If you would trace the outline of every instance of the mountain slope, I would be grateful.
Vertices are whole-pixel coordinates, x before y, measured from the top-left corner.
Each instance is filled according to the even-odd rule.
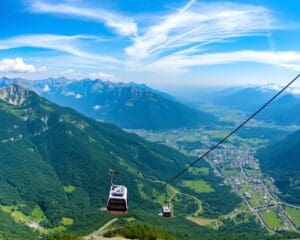
[[[63,78],[59,79],[50,79],[38,81],[31,81],[20,79],[11,79],[3,78],[0,82],[0,87],[6,86],[12,83],[17,83],[37,92],[42,96],[60,105],[73,108],[89,117],[107,122],[113,123],[123,128],[140,128],[157,130],[178,128],[183,127],[194,127],[214,124],[218,122],[216,118],[209,114],[195,110],[185,105],[174,100],[173,98],[166,94],[150,88],[145,85],[104,82],[100,80],[91,80],[87,79],[79,81],[71,81]]]
[[[150,143],[135,135],[127,133],[111,125],[98,122],[82,116],[71,109],[63,108],[51,103],[35,94],[15,85],[11,85],[6,89],[0,91],[0,119],[1,123],[0,134],[0,175],[2,179],[0,186],[0,205],[5,206],[24,204],[21,208],[23,212],[30,213],[35,206],[39,206],[45,214],[46,220],[42,223],[48,227],[52,228],[58,225],[64,217],[75,219],[71,229],[85,231],[85,227],[92,228],[108,218],[107,214],[99,212],[98,208],[106,205],[109,181],[107,172],[110,168],[120,170],[122,174],[118,177],[117,181],[127,184],[130,190],[129,199],[132,207],[142,200],[137,184],[143,186],[145,193],[153,192],[155,185],[144,181],[140,173],[163,178],[168,177],[189,159],[172,149],[159,145]],[[66,186],[73,186],[73,193],[67,190]]]
[[[267,147],[259,151],[258,155],[257,155],[260,161],[263,172],[264,171],[275,179],[275,183],[283,194],[283,198],[291,203],[295,203],[300,204],[300,131],[298,131],[277,142],[273,143]]]
[[[17,223],[21,222],[26,225],[37,228],[41,232],[52,232],[65,230],[81,234],[89,232],[108,221],[110,217],[107,213],[98,210],[106,206],[109,185],[108,170],[113,169],[120,171],[121,175],[116,178],[115,182],[124,184],[128,187],[129,195],[129,206],[131,216],[138,219],[145,217],[144,222],[153,223],[160,227],[160,222],[157,218],[162,203],[170,195],[174,195],[174,207],[177,217],[174,221],[179,229],[185,225],[193,225],[185,219],[185,215],[197,212],[198,204],[194,197],[201,199],[203,209],[206,216],[216,216],[229,213],[240,203],[240,199],[225,186],[220,178],[214,176],[212,171],[202,177],[191,173],[185,175],[185,179],[178,179],[175,184],[178,191],[185,191],[182,181],[202,178],[216,190],[209,193],[198,193],[191,190],[189,194],[174,193],[168,187],[165,194],[159,195],[157,191],[164,181],[172,176],[184,167],[191,159],[175,150],[162,145],[151,143],[133,134],[127,133],[117,127],[85,117],[71,109],[58,106],[32,92],[17,85],[11,85],[0,92],[0,211],[10,215]],[[188,231],[184,233],[180,230],[176,233],[187,236]],[[201,166],[208,168],[207,164],[203,162]],[[0,239],[4,236],[0,231]],[[2,226],[0,221],[0,230]]]
[[[239,90],[238,90],[228,94],[216,98],[215,101],[217,104],[231,108],[237,109],[242,111],[251,112],[255,110],[263,103],[264,103],[271,98],[270,97],[274,95],[274,91],[273,90],[269,91],[261,91],[260,88],[247,88]]]
[[[248,113],[253,112],[275,95],[276,91],[272,89],[261,87],[253,87],[235,91],[227,95],[218,97],[214,101],[216,104],[228,107],[228,108],[240,110]],[[257,116],[257,119],[267,122],[272,122],[279,125],[285,125],[300,124],[300,115],[298,114],[300,110],[300,98],[298,94],[287,93],[280,97],[276,100],[264,110],[261,114]]]

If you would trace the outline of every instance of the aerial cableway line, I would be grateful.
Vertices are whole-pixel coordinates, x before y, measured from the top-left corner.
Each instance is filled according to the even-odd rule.
[[[173,177],[168,180],[160,189],[159,187],[159,192],[160,192],[169,185],[180,176],[186,172],[187,170],[191,168],[196,164],[203,159],[213,151],[219,147],[221,145],[229,138],[233,135],[243,127],[258,114],[269,105],[280,95],[296,81],[300,76],[300,74],[299,74],[293,79],[279,91],[269,100],[251,115],[244,121],[226,136],[216,144],[203,154],[178,173]]]
[[[221,140],[207,151],[179,172],[174,176],[164,183],[164,185],[158,189],[158,192],[162,192],[169,185],[179,177],[207,156],[221,145],[228,139],[243,127],[251,120],[262,111],[284,92],[288,88],[299,78],[300,78],[300,74],[299,74],[287,84],[270,99],[251,115],[233,130]],[[127,187],[123,186],[114,185],[112,182],[112,178],[117,172],[110,171],[112,175],[111,176],[111,187],[108,205],[107,210],[113,214],[118,214],[122,213],[122,215],[126,215],[128,209],[127,202]],[[120,204],[117,205],[118,209],[110,209],[110,201],[113,197],[116,187],[122,188],[126,189],[126,195],[123,200],[122,204],[122,208],[120,211],[119,206]],[[171,217],[171,205],[169,201],[167,206],[162,207],[162,213],[163,217]],[[123,205],[125,206],[123,210]]]

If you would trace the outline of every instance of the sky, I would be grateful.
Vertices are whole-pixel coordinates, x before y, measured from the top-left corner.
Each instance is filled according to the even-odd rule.
[[[73,79],[87,78],[114,81],[145,83],[154,87],[209,86],[262,85],[270,83],[284,84],[300,72],[300,1],[292,0],[240,0],[224,1],[178,0],[174,1],[152,0],[112,0],[108,1],[94,0],[15,0],[11,1],[0,1],[0,76],[20,77],[34,80],[62,76]]]

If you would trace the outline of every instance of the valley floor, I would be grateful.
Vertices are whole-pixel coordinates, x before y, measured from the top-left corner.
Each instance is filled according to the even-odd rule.
[[[235,135],[225,145],[213,152],[205,159],[213,170],[216,176],[223,178],[225,184],[231,186],[232,190],[243,199],[244,204],[234,211],[237,212],[246,212],[256,217],[262,226],[271,233],[282,231],[292,231],[300,233],[300,206],[293,204],[286,203],[280,199],[280,193],[274,183],[273,179],[263,174],[258,161],[255,157],[256,150],[267,143],[268,139],[263,137]],[[228,127],[227,129],[222,128],[219,130],[195,129],[183,129],[164,132],[157,132],[141,130],[134,130],[134,132],[151,141],[163,143],[179,150],[185,153],[200,156],[219,139],[221,139],[232,128]],[[249,128],[249,132],[254,131],[259,128],[275,131],[282,131],[280,127],[258,122],[253,122]],[[204,219],[192,217],[187,217],[187,219],[200,225],[216,225],[221,224],[217,219]],[[293,129],[294,127],[286,129]]]
[[[296,219],[293,218],[286,210],[287,205],[295,211],[300,213],[300,206],[286,203],[280,200],[278,196],[280,193],[274,184],[272,179],[262,174],[257,161],[253,156],[254,152],[253,150],[247,148],[243,149],[231,146],[217,151],[209,157],[208,161],[215,172],[215,173],[223,178],[225,183],[229,184],[236,193],[241,196],[249,211],[259,220],[263,227],[272,232],[284,230],[297,231]],[[234,153],[232,157],[228,157],[232,153]]]

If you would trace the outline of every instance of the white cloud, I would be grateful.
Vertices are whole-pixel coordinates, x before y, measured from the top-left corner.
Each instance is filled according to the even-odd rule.
[[[74,79],[80,79],[84,78],[84,75],[82,73],[78,72],[73,69],[67,69],[69,70],[65,71],[64,72],[59,74],[59,73],[57,74],[63,76],[67,78]]]
[[[40,68],[39,67],[39,72],[47,72],[48,71],[47,67],[43,66]]]
[[[161,18],[160,22],[148,27],[143,35],[138,36],[133,39],[134,43],[125,49],[127,55],[133,59],[140,60],[150,58],[153,62],[162,55],[167,55],[192,46],[200,52],[203,45],[206,45],[227,40],[246,36],[266,34],[266,30],[273,28],[269,10],[263,7],[233,3],[208,3],[202,4],[192,0],[185,5],[182,9]]]
[[[111,74],[100,72],[98,73],[92,73],[88,74],[88,78],[93,79],[109,80],[113,79],[113,75]]]
[[[142,21],[139,29],[134,19],[100,8],[87,8],[75,4],[83,1],[60,1],[64,4],[54,4],[59,1],[41,0],[32,0],[31,11],[38,13],[55,14],[88,19],[103,23],[121,35],[129,37],[128,39],[111,52],[116,52],[125,43],[129,43],[120,54],[118,59],[108,55],[99,55],[90,49],[103,49],[98,37],[87,35],[75,35],[71,36],[47,34],[17,36],[0,40],[0,50],[25,47],[46,48],[66,53],[59,56],[32,58],[30,63],[42,61],[50,68],[56,71],[51,73],[56,76],[61,75],[73,79],[81,79],[85,78],[110,80],[115,77],[109,73],[98,72],[99,70],[112,71],[116,78],[120,77],[130,79],[140,75],[133,75],[145,71],[149,72],[149,79],[156,79],[162,76],[171,76],[181,71],[185,72],[193,67],[244,62],[266,64],[276,66],[283,69],[300,70],[300,52],[292,51],[269,51],[268,47],[264,50],[252,49],[243,45],[236,44],[234,51],[226,47],[230,40],[231,46],[241,38],[250,36],[261,37],[270,37],[269,33],[279,27],[273,16],[273,12],[262,6],[252,5],[222,1],[217,2],[190,0],[186,5],[179,9],[173,9],[163,16],[150,16],[151,21],[144,20],[147,18],[135,18]],[[48,71],[45,67],[39,68],[23,62],[23,67],[15,67],[29,73]],[[7,67],[2,61],[0,63],[0,72]],[[119,45],[113,38],[112,47]],[[227,49],[225,52],[219,50],[221,45]],[[217,44],[217,48],[209,48],[208,44],[213,46]],[[143,75],[142,79],[146,79],[148,76]],[[63,67],[68,70],[64,72]],[[14,71],[14,67],[9,67]],[[39,74],[30,74],[35,76]]]
[[[42,72],[46,72],[48,68],[44,67],[38,68],[35,66],[31,64],[28,64],[24,62],[23,58],[16,58],[14,59],[4,59],[0,60],[0,72],[3,73],[29,73]]]
[[[68,74],[72,74],[75,73],[75,70],[73,69],[69,69],[65,72]]]
[[[300,95],[300,88],[291,88],[293,89],[289,89],[288,92],[290,92],[292,94],[296,95]]]
[[[100,105],[96,105],[92,108],[96,111],[98,110],[102,107]]]
[[[75,96],[77,95],[73,92],[64,92],[62,93],[66,96]]]
[[[67,92],[63,91],[62,94],[66,96],[70,96],[75,98],[76,99],[81,99],[82,97],[82,95],[81,94],[77,94],[71,91]]]
[[[260,87],[260,89],[265,90],[271,90],[278,91],[282,89],[283,89],[284,86],[282,85],[272,83],[270,84],[264,85]],[[286,88],[286,92],[294,95],[300,95],[300,88],[295,87],[291,86],[287,89]]]
[[[34,1],[31,7],[31,11],[41,13],[60,14],[64,16],[72,16],[84,18],[104,23],[107,26],[114,29],[118,33],[121,35],[135,35],[137,32],[137,25],[132,18],[120,15],[102,8],[88,8],[67,4],[53,4],[42,1]]]
[[[82,97],[82,95],[80,94],[76,94],[75,97],[77,99],[81,99]]]
[[[35,35],[23,35],[5,39],[0,41],[0,50],[4,50],[23,47],[30,47],[51,49],[70,54],[78,57],[90,59],[102,62],[116,63],[120,61],[109,56],[103,56],[90,53],[86,51],[81,50],[81,46],[82,44],[80,40],[97,40],[97,38],[93,36],[85,35],[79,35],[67,36],[63,35],[41,34]]]

